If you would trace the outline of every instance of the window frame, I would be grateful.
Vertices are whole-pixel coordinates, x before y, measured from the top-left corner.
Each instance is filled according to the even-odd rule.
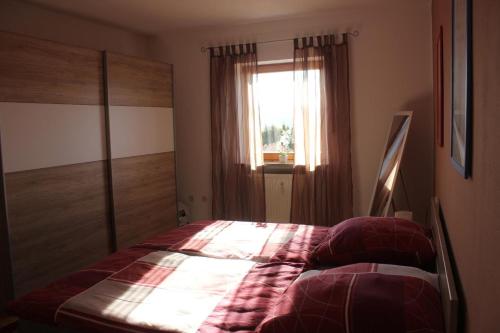
[[[258,73],[270,73],[288,71],[292,71],[294,70],[294,66],[293,62],[279,62],[281,63],[276,63],[258,64]]]
[[[286,61],[288,62],[270,63],[262,64],[258,64],[258,74],[265,73],[273,73],[289,71],[293,72],[294,68],[294,63],[290,61]],[[263,152],[264,164],[280,164],[279,159],[280,152]],[[288,153],[287,160],[289,162],[294,162],[294,153]]]

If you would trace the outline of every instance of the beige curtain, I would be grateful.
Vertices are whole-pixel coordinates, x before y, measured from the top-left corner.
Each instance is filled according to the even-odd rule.
[[[265,199],[262,146],[260,131],[260,120],[255,95],[257,75],[257,57],[255,44],[237,45],[223,48],[211,49],[210,63],[211,85],[211,126],[212,148],[212,214],[215,219],[265,221]]]
[[[295,162],[293,173],[291,213],[291,222],[296,223],[331,226],[353,215],[350,127],[349,79],[348,46],[347,35],[344,34],[342,43],[336,43],[333,36],[294,40],[294,104]]]

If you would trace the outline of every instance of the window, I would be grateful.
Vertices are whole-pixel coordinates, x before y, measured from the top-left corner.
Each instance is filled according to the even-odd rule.
[[[293,63],[279,63],[281,64],[259,65],[259,70],[257,88],[257,101],[260,109],[262,142],[263,146],[264,163],[274,163],[280,161],[280,155],[286,156],[289,162],[293,162],[294,158],[293,98],[294,83],[293,78]]]

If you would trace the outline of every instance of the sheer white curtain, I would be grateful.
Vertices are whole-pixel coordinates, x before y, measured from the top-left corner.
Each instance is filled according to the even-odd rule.
[[[255,170],[264,164],[263,159],[262,142],[260,116],[257,98],[257,87],[258,75],[254,66],[253,62],[249,63],[246,61],[237,61],[235,66],[236,107],[239,126],[241,126],[238,139],[240,148],[240,160],[245,161],[250,164],[252,170]]]
[[[321,144],[321,137],[325,132],[325,122],[321,113],[322,95],[324,95],[324,87],[321,83],[322,76],[318,66],[311,68],[297,68],[294,72],[294,124],[295,146],[295,165],[299,165],[306,166],[307,170],[312,171],[322,163]],[[318,61],[318,65],[321,60],[318,56]]]
[[[297,223],[319,225],[333,225],[352,216],[352,186],[350,144],[350,121],[348,55],[347,36],[341,44],[335,44],[333,36],[317,37],[317,43],[312,39],[295,40],[294,55],[294,121],[295,143],[295,163],[293,171],[291,214],[291,223]]]

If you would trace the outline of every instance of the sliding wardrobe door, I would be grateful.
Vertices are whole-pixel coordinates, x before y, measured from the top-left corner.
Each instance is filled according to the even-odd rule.
[[[113,189],[114,213],[118,248],[132,245],[149,237],[177,226],[176,209],[176,193],[172,90],[172,65],[115,54],[107,53],[107,72],[109,113],[110,145],[112,160],[111,164]]]
[[[10,236],[7,215],[5,196],[5,187],[1,149],[1,138],[0,141],[0,278],[0,313],[5,313],[7,302],[13,298],[14,294],[12,275],[12,261],[10,243]]]
[[[6,194],[8,223],[10,234],[14,285],[17,296],[98,260],[109,253],[108,207],[105,158],[106,154],[104,119],[102,66],[101,52],[68,46],[7,33],[0,33],[0,123]]]

